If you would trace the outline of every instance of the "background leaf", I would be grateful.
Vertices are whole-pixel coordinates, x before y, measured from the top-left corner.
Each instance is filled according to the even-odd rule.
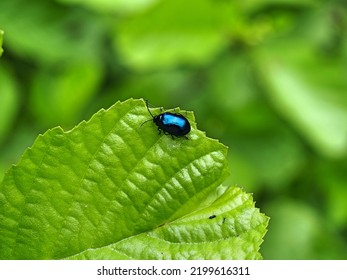
[[[157,5],[150,9],[134,17],[129,17],[115,27],[114,39],[114,43],[121,53],[126,62],[129,66],[140,70],[170,67],[180,64],[204,64],[227,44],[227,38],[224,33],[233,27],[232,22],[237,21],[237,6],[225,1],[194,0],[189,2],[181,0],[171,1],[162,1]],[[163,22],[159,25],[155,24],[159,21]],[[175,16],[180,13],[180,18]],[[204,44],[200,44],[203,40]]]
[[[71,120],[78,120],[87,103],[96,95],[96,90],[100,83],[102,72],[98,63],[86,59],[85,61],[77,63],[71,63],[57,68],[42,68],[33,79],[31,100],[32,108],[36,108],[32,113],[40,120],[43,127],[51,127],[59,124],[62,125],[68,124]],[[80,82],[84,79],[84,83]]]
[[[54,1],[47,1],[37,0],[30,3],[23,0],[16,0],[12,1],[0,1],[0,10],[3,11],[0,15],[0,22],[7,33],[6,43],[9,48],[19,56],[25,57],[35,56],[38,61],[43,64],[69,62],[72,60],[96,59],[96,50],[100,41],[98,29],[100,26],[97,21],[94,21],[93,17],[76,9],[73,15],[69,13],[65,13],[61,6],[55,5]]]
[[[1,94],[0,111],[0,145],[3,142],[15,119],[18,109],[19,105],[18,90],[17,85],[13,76],[13,72],[11,71],[9,67],[2,67],[0,70],[0,90]]]
[[[271,100],[278,109],[280,113],[294,125],[320,153],[326,153],[328,156],[340,158],[345,156],[347,152],[347,112],[347,97],[345,93],[347,86],[347,81],[343,78],[346,74],[345,67],[336,60],[329,58],[324,58],[316,59],[313,48],[303,41],[295,42],[284,42],[278,46],[275,45],[271,48],[266,48],[266,54],[261,54],[261,67],[267,70],[262,77],[263,82],[268,88],[267,92]],[[318,74],[313,72],[316,68],[321,68]],[[324,68],[319,66],[324,64]]]
[[[108,12],[119,13],[130,13],[138,11],[143,9],[159,0],[134,0],[130,2],[127,0],[88,0],[84,1],[80,0],[58,0],[59,2],[67,4],[78,4],[82,5],[99,12],[105,12],[110,13]]]
[[[184,138],[174,139],[167,135],[157,136],[157,127],[153,123],[141,124],[150,117],[142,100],[129,100],[123,103],[119,102],[106,111],[102,110],[89,121],[84,122],[69,132],[63,132],[61,128],[55,128],[38,137],[33,146],[26,151],[19,163],[8,171],[1,185],[0,204],[0,244],[1,259],[62,259],[78,254],[82,257],[101,258],[183,258],[261,258],[258,249],[266,230],[267,218],[255,209],[251,198],[239,189],[216,189],[227,177],[226,147],[214,140],[208,138],[195,127],[192,114],[188,115],[193,127],[188,140]],[[140,244],[144,245],[149,239],[157,248],[157,252],[148,247],[149,252],[138,252]],[[167,239],[179,244],[162,253],[161,242]],[[206,241],[216,245],[214,252],[206,252]],[[214,219],[209,219],[210,215],[219,215]]]
[[[0,57],[2,55],[3,51],[2,45],[3,41],[3,37],[4,33],[3,30],[0,30]]]

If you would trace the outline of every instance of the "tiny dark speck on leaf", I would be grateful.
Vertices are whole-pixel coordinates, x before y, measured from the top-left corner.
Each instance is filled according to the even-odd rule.
[[[213,219],[216,218],[216,215],[213,215],[209,216],[209,219]]]

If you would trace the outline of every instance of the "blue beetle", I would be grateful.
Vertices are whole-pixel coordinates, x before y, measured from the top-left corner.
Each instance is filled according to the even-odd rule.
[[[186,135],[190,132],[191,128],[190,124],[187,118],[180,114],[176,113],[165,112],[154,116],[149,109],[148,102],[146,99],[146,106],[148,111],[152,117],[153,122],[157,125],[159,133],[160,134],[163,130],[164,134],[173,136],[180,137],[184,137],[188,139]]]

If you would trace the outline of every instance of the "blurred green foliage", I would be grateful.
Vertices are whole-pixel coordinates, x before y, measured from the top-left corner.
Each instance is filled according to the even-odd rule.
[[[1,56],[3,51],[2,47],[3,39],[3,32],[4,34],[3,30],[0,30],[0,56]]]
[[[136,0],[99,1],[63,0],[49,1],[1,0],[0,5],[0,29],[4,30],[3,54],[0,61],[0,178],[11,163],[16,162],[26,147],[30,146],[37,134],[57,125],[69,129],[102,107],[108,107],[116,101],[132,97],[148,99],[152,104],[169,108],[177,106],[194,111],[199,128],[206,131],[208,136],[219,139],[230,147],[229,155],[233,174],[231,181],[244,187],[246,191],[253,192],[258,207],[271,218],[268,232],[261,250],[265,259],[347,259],[347,3],[342,0],[321,1],[301,0],[230,1],[226,0]]]

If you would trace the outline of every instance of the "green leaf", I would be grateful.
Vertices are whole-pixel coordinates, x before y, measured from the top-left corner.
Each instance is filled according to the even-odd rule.
[[[153,122],[143,123],[150,118],[143,100],[131,100],[122,103],[118,102],[108,110],[101,110],[87,122],[82,122],[71,131],[65,132],[60,128],[55,128],[38,137],[33,146],[26,151],[19,163],[7,172],[0,187],[0,259],[51,259],[74,258],[107,259],[219,259],[242,258],[257,259],[261,257],[258,250],[266,230],[267,218],[255,208],[251,197],[238,188],[228,188],[220,186],[228,174],[226,155],[227,148],[215,140],[207,138],[202,131],[197,130],[192,113],[187,113],[187,118],[191,121],[192,129],[188,136],[189,140],[182,138],[173,139],[166,135],[159,136]],[[160,113],[159,109],[152,109],[153,114]]]
[[[312,6],[317,5],[317,2],[313,0],[267,0],[263,1],[253,0],[246,0],[248,1],[243,1],[240,3],[244,8],[253,9],[251,10],[260,9],[258,10],[263,9],[268,6],[277,7],[287,7],[285,8],[292,7],[308,7]]]
[[[141,10],[154,3],[159,0],[131,0],[133,1],[125,0],[57,0],[60,2],[67,4],[71,4],[75,5],[77,4],[85,6],[97,11],[102,12],[111,13],[109,12],[116,13],[130,13],[135,12]]]
[[[59,67],[59,69],[43,68],[34,76],[32,87],[31,104],[31,108],[39,121],[45,127],[50,127],[58,124],[65,125],[70,125],[72,121],[78,120],[81,114],[87,105],[97,92],[97,87],[99,86],[102,75],[102,71],[100,65],[94,61],[90,61],[86,59],[82,62],[76,63],[72,63]]]
[[[4,31],[2,30],[0,30],[0,57],[2,55],[3,51],[2,45],[3,41],[3,39]]]
[[[266,92],[279,113],[290,122],[295,127],[320,154],[331,157],[340,158],[346,155],[347,151],[347,126],[345,125],[347,121],[347,81],[345,78],[345,67],[341,60],[329,57],[320,57],[315,54],[316,50],[305,41],[299,40],[295,42],[286,41],[274,45],[266,50],[257,54],[260,66],[259,71],[263,82],[267,90]]]
[[[101,41],[99,30],[101,25],[92,16],[81,10],[77,9],[65,10],[64,8],[53,1],[37,0],[28,2],[24,0],[2,0],[0,3],[0,21],[6,31],[6,46],[19,57],[33,58],[42,63],[59,63],[75,61],[82,61],[93,58],[98,59],[97,54],[99,53],[98,48]]]
[[[11,71],[1,63],[0,66],[0,101],[1,99],[0,106],[0,145],[3,141],[8,135],[7,134],[11,127],[13,123],[17,113],[19,105],[18,90],[15,78]]]
[[[301,202],[287,198],[281,198],[271,202],[265,206],[271,217],[271,223],[269,226],[269,232],[261,250],[265,259],[289,259],[293,260],[310,259],[324,259],[346,259],[346,243],[340,233],[334,232],[331,220],[322,220],[322,211],[316,209],[307,203]]]
[[[259,245],[262,241],[263,234],[266,230],[267,220],[254,206],[251,196],[243,192],[240,188],[235,187],[229,189],[219,198],[207,207],[193,212],[161,226],[151,231],[140,234],[102,248],[90,249],[77,255],[70,259],[93,259],[104,258],[115,259],[119,258],[124,259],[257,259],[261,258],[259,251]]]
[[[334,225],[340,229],[344,229],[346,227],[347,215],[347,206],[346,202],[347,192],[346,184],[347,180],[347,161],[345,158],[344,160],[335,162],[328,161],[318,161],[316,165],[314,175],[319,183],[317,186],[320,192],[320,193],[324,193],[324,197],[322,200],[322,207],[325,211],[327,216],[327,220]]]
[[[114,37],[114,47],[116,51],[120,53],[124,63],[135,69],[143,70],[145,69],[166,68],[182,64],[200,65],[210,62],[213,57],[230,43],[229,37],[224,35],[227,32],[233,32],[229,29],[235,28],[239,15],[236,5],[232,3],[224,1],[194,0],[190,1],[178,0],[170,0],[166,1],[162,1],[143,12],[124,19],[115,26]]]

